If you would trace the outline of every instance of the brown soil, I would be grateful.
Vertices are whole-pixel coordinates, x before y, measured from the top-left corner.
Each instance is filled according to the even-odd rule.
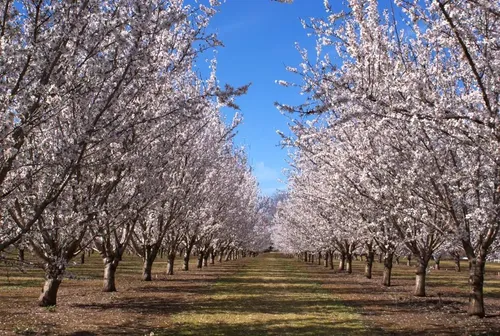
[[[122,263],[117,274],[117,285],[119,292],[102,294],[100,277],[102,265],[97,256],[92,256],[85,265],[76,265],[68,272],[74,279],[65,279],[59,291],[57,308],[42,308],[35,305],[42,283],[38,270],[21,273],[0,268],[0,335],[153,335],[158,330],[176,330],[175,323],[168,318],[173,314],[196,308],[210,301],[217,279],[230,278],[249,263],[250,257],[214,265],[202,270],[179,271],[173,276],[165,276],[166,259],[156,263],[152,282],[140,281],[140,265],[137,260]],[[330,291],[332,296],[336,298],[359,314],[364,325],[375,333],[386,335],[500,335],[500,279],[497,268],[488,270],[486,284],[486,307],[488,316],[484,320],[467,316],[467,272],[456,273],[450,268],[431,272],[428,277],[427,298],[417,298],[411,295],[413,287],[413,268],[401,265],[394,267],[393,286],[388,288],[381,285],[381,265],[375,264],[373,279],[369,280],[362,276],[363,263],[354,262],[353,274],[337,273],[316,264],[309,264],[293,259],[289,259],[296,271],[305,273],[308,281],[314,281]],[[297,281],[306,281],[298,277]]]

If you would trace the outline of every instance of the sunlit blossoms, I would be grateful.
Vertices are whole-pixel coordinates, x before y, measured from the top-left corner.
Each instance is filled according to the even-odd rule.
[[[348,246],[356,240],[359,253],[368,254],[375,248],[384,256],[384,285],[390,285],[390,269],[394,255],[402,246],[417,259],[415,295],[425,295],[425,271],[431,257],[438,259],[443,250],[468,256],[470,266],[470,284],[469,315],[484,316],[483,289],[485,261],[497,250],[500,224],[500,50],[499,3],[486,1],[395,1],[393,11],[374,0],[348,1],[348,10],[336,14],[326,1],[327,19],[310,19],[303,24],[317,37],[316,59],[312,60],[306,51],[302,51],[303,63],[292,72],[300,73],[302,92],[308,99],[302,106],[279,105],[280,110],[299,113],[303,117],[292,126],[294,136],[284,142],[296,148],[288,198],[278,209],[276,236],[282,247],[296,252],[338,250],[344,255],[351,253]],[[339,238],[346,246],[343,250],[334,246]]]
[[[232,124],[225,121],[220,112],[221,107],[237,107],[234,98],[245,93],[247,87],[218,86],[215,60],[211,63],[208,78],[204,79],[194,68],[201,54],[221,44],[214,35],[205,32],[211,18],[217,11],[218,1],[187,5],[182,1],[153,0],[149,1],[55,1],[17,2],[3,1],[0,12],[0,251],[19,245],[28,246],[43,263],[46,280],[39,302],[42,306],[55,305],[58,289],[68,264],[74,257],[92,249],[100,253],[104,266],[104,291],[116,291],[115,273],[126,250],[133,251],[144,260],[143,279],[151,281],[151,268],[157,255],[164,252],[171,256],[181,252],[188,256],[195,245],[200,256],[247,253],[269,239],[269,234],[263,234],[253,225],[260,219],[257,184],[247,164],[244,151],[234,146],[232,139],[240,118],[236,117]]]

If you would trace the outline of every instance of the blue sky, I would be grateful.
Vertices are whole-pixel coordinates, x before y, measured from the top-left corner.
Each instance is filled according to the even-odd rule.
[[[308,37],[300,22],[300,18],[317,17],[326,16],[322,0],[297,0],[292,4],[283,4],[267,0],[229,0],[220,6],[220,10],[211,23],[211,28],[217,32],[225,47],[219,48],[217,53],[218,65],[217,73],[221,84],[228,83],[234,86],[253,83],[247,95],[238,99],[237,103],[240,107],[244,118],[243,125],[240,126],[236,139],[237,144],[246,146],[250,163],[257,178],[263,194],[270,195],[278,189],[284,189],[286,185],[278,180],[285,180],[282,170],[287,167],[287,151],[279,146],[280,138],[275,130],[288,131],[287,117],[281,115],[274,105],[275,101],[288,104],[301,103],[302,99],[293,88],[285,88],[275,84],[275,80],[290,79],[299,82],[299,77],[290,75],[285,69],[286,66],[297,66],[301,59],[295,48],[295,42],[313,51],[315,44],[314,37]]]

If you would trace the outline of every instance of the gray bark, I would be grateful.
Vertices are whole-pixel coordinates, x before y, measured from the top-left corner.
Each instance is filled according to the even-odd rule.
[[[416,279],[415,286],[414,295],[418,297],[425,297],[426,295],[426,270],[428,265],[428,261],[420,259],[416,269]]]
[[[147,259],[144,261],[143,268],[143,280],[146,281],[152,281],[152,267],[153,261],[149,259]]]
[[[382,283],[383,285],[389,287],[391,284],[392,267],[393,259],[393,253],[386,253],[384,260],[383,280]]]
[[[197,264],[197,268],[201,269],[203,267],[204,253],[199,253],[198,258]]]
[[[167,275],[173,275],[174,273],[174,263],[176,255],[175,253],[170,253],[168,256],[167,273]]]
[[[348,274],[352,274],[352,261],[353,256],[352,253],[347,253],[346,256],[346,271]]]
[[[471,266],[469,274],[469,286],[470,284],[469,300],[468,315],[481,317],[481,318],[485,316],[484,300],[483,293],[484,282],[485,262],[485,258],[481,256],[471,259]]]
[[[118,266],[119,261],[115,259],[110,258],[106,258],[102,261],[104,261],[104,271],[103,288],[103,292],[113,292],[117,291],[116,287],[115,278],[116,270]]]
[[[369,279],[373,278],[372,277],[372,272],[374,257],[374,251],[369,251],[366,256],[365,267],[365,277]]]
[[[43,307],[52,306],[56,305],[58,289],[60,285],[62,280],[58,279],[46,279],[41,295],[40,295],[38,300],[39,302],[39,306]]]
[[[340,271],[344,271],[345,269],[345,265],[346,257],[345,253],[341,252],[339,262],[338,270]]]

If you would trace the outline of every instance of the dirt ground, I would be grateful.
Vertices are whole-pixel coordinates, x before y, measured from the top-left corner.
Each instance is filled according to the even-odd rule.
[[[373,280],[362,277],[363,262],[354,262],[353,274],[338,273],[316,264],[309,264],[277,254],[267,254],[256,257],[214,264],[202,270],[181,271],[177,269],[174,276],[165,275],[166,259],[155,263],[152,282],[140,281],[140,261],[128,255],[120,265],[117,276],[118,293],[101,293],[102,264],[97,255],[92,255],[83,265],[75,264],[70,269],[60,288],[57,307],[42,308],[35,305],[43,283],[40,270],[28,269],[24,273],[0,265],[0,334],[5,335],[245,335],[340,335],[346,334],[413,335],[500,335],[500,266],[488,266],[485,289],[487,317],[483,319],[467,317],[467,271],[459,273],[452,270],[452,265],[442,262],[442,270],[432,270],[428,276],[427,298],[416,298],[411,295],[413,284],[413,268],[402,264],[393,266],[393,286],[388,288],[381,285],[381,264],[375,264]]]
[[[353,274],[333,273],[324,269],[320,271],[320,266],[308,264],[308,268],[316,270],[322,274],[325,272],[329,273],[329,279],[323,284],[338,298],[345,304],[355,308],[367,323],[381,330],[383,334],[396,335],[500,335],[500,279],[498,266],[488,267],[485,284],[485,302],[487,317],[483,319],[467,316],[468,292],[467,277],[469,272],[463,269],[460,273],[454,272],[452,262],[442,262],[441,270],[431,270],[427,276],[426,298],[414,297],[412,292],[414,285],[414,268],[402,264],[393,266],[392,287],[381,286],[382,268],[381,264],[375,264],[373,279],[367,279],[362,275],[364,266],[360,261],[354,264]]]

